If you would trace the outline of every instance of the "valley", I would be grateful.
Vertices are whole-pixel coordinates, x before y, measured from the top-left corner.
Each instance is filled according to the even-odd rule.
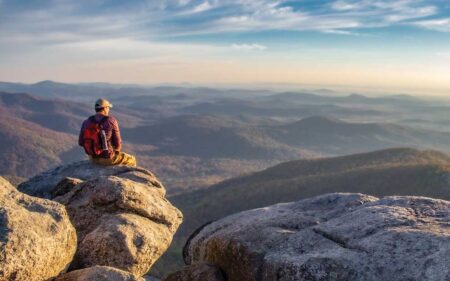
[[[358,94],[345,94],[329,91],[325,95],[303,92],[277,92],[270,90],[249,90],[170,86],[148,87],[133,85],[95,84],[67,84],[48,81],[32,84],[0,83],[0,103],[2,160],[0,174],[11,177],[29,177],[57,165],[86,158],[76,141],[81,122],[91,114],[92,101],[101,95],[108,98],[115,105],[113,113],[119,120],[124,143],[124,149],[138,156],[139,164],[157,173],[167,185],[169,194],[177,194],[207,187],[226,179],[257,171],[285,161],[343,155],[396,147],[407,147],[450,151],[450,129],[447,125],[446,110],[450,108],[445,102],[430,100],[404,95],[370,97]]]

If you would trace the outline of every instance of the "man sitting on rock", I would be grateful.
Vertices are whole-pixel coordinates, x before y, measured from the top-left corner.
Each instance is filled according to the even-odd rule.
[[[105,99],[99,99],[95,104],[95,108],[96,114],[85,120],[82,125],[79,137],[79,145],[83,147],[90,158],[94,163],[102,165],[119,165],[136,166],[136,160],[134,156],[121,152],[121,139],[118,121],[113,116],[109,116],[109,110],[113,107],[111,103]]]

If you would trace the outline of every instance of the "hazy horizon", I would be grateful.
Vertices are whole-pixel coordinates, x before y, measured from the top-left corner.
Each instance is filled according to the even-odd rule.
[[[104,81],[109,83],[144,84],[177,83],[208,84],[258,84],[262,83],[315,85],[363,88],[404,89],[445,94],[450,88],[450,4],[440,0],[369,1],[365,0],[301,1],[186,0],[154,1],[141,0],[125,1],[94,1],[84,2],[65,0],[39,1],[24,1],[0,0],[0,80],[30,82],[49,79],[71,83]]]
[[[370,97],[378,97],[398,95],[405,95],[415,97],[445,99],[450,98],[450,89],[444,89],[440,90],[432,89],[389,87],[380,87],[374,86],[370,87],[345,85],[322,85],[291,83],[215,83],[197,83],[185,82],[171,83],[167,82],[155,83],[117,83],[113,81],[56,81],[49,78],[44,80],[32,81],[0,81],[0,83],[6,83],[30,85],[38,84],[44,82],[49,82],[66,84],[71,85],[102,85],[121,86],[125,87],[132,86],[146,88],[159,87],[202,88],[209,88],[233,90],[261,90],[277,92],[304,92],[310,91],[315,94],[322,95],[329,90],[329,94],[340,96],[346,96],[352,94],[359,94]]]

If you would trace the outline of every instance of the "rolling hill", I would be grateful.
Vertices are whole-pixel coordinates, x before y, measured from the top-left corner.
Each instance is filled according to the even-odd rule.
[[[5,175],[11,175],[25,177],[29,177],[45,170],[51,167],[56,166],[64,162],[64,158],[82,159],[71,152],[76,148],[77,140],[75,136],[68,134],[54,131],[31,122],[4,114],[0,109],[0,153],[1,157],[0,166],[0,174]]]
[[[280,141],[276,141],[268,135],[258,126],[250,125],[231,118],[221,116],[203,115],[183,115],[165,119],[155,124],[123,130],[131,142],[144,144],[149,143],[158,147],[158,154],[193,156],[203,158],[261,159],[294,159],[318,156],[299,147],[294,147],[287,145]]]
[[[92,114],[92,106],[81,103],[61,100],[50,100],[26,94],[13,94],[0,92],[0,174],[10,176],[30,177],[49,168],[60,164],[86,158],[78,145],[78,135],[82,121],[88,116]],[[119,111],[117,115],[129,125],[134,125],[139,122],[139,118]]]
[[[321,116],[309,117],[293,122],[287,122],[250,115],[229,116],[219,115],[195,114],[153,119],[148,118],[146,110],[124,107],[119,104],[113,111],[120,121],[126,151],[138,154],[139,163],[157,172],[169,187],[169,192],[178,192],[205,187],[231,177],[265,168],[283,161],[316,157],[323,155],[341,155],[404,145],[422,148],[438,148],[449,150],[450,139],[449,134],[432,131],[414,129],[393,124],[371,123],[351,123]],[[92,113],[88,104],[63,100],[47,99],[26,94],[16,94],[0,93],[0,116],[4,125],[1,128],[2,159],[0,173],[12,176],[29,176],[61,163],[73,161],[85,157],[80,149],[76,147],[76,137],[82,120]],[[173,99],[187,99],[184,94]],[[24,150],[34,161],[28,161]],[[8,159],[16,159],[11,164]]]
[[[12,116],[35,123],[49,129],[61,132],[75,134],[79,134],[80,125],[84,119],[93,114],[93,105],[89,104],[58,99],[48,99],[28,94],[16,94],[0,92],[0,108],[4,114]],[[121,126],[128,127],[133,127],[140,123],[145,116],[143,116],[131,109],[124,107],[117,107],[114,113],[121,121]],[[96,97],[92,97],[92,104]]]
[[[202,103],[208,89],[195,93],[195,89],[180,93],[180,88],[161,87],[161,94],[144,96],[136,99],[119,95],[113,113],[119,119],[126,150],[137,155],[140,164],[156,172],[167,185],[170,194],[207,187],[222,180],[262,169],[284,161],[322,156],[341,155],[400,146],[408,146],[420,148],[436,148],[446,151],[450,150],[450,134],[436,131],[415,129],[394,124],[378,123],[352,123],[329,117],[315,116],[292,121],[274,116],[262,116],[243,111],[232,116],[224,114],[182,114],[184,105]],[[1,154],[0,173],[12,176],[30,176],[57,164],[76,160],[85,157],[75,143],[81,122],[92,113],[90,104],[59,99],[49,99],[27,94],[0,93],[0,117],[2,121],[0,145],[3,145]],[[286,101],[273,105],[275,112],[281,110],[297,97],[292,94],[280,94]],[[245,99],[227,98],[234,105],[241,104],[245,106],[246,102],[264,98],[258,97]],[[211,99],[226,94],[237,96],[238,92],[221,90],[213,92]],[[350,99],[365,101],[365,97],[353,96]],[[47,82],[37,86],[60,86]],[[147,101],[156,105],[150,108],[146,107]],[[25,150],[34,161],[27,160]],[[96,84],[88,87],[104,88]],[[315,111],[311,109],[297,114]],[[318,99],[313,94],[310,99]],[[7,163],[14,158],[13,164]]]
[[[239,98],[226,98],[194,104],[180,109],[181,113],[200,114],[217,114],[229,116],[236,116],[244,113],[249,115],[265,117],[294,118],[302,118],[314,115],[328,115],[337,117],[366,116],[378,116],[382,114],[380,111],[368,108],[354,108],[330,103],[311,104],[304,102],[297,103],[286,100],[282,96],[272,99],[251,99],[251,100]],[[328,97],[316,97],[326,99]]]
[[[269,122],[264,119],[236,117],[230,117],[222,115],[194,114],[196,115],[182,115],[162,119],[152,124],[124,130],[130,141],[134,143],[147,144],[149,143],[159,148],[156,152],[162,155],[173,155],[192,156],[206,158],[259,159],[276,159],[280,160],[297,159],[322,155],[335,156],[405,146],[416,148],[433,148],[445,151],[450,151],[450,133],[421,129],[416,129],[389,123],[355,123],[347,122],[334,118],[319,116],[308,117],[294,122]]]
[[[449,150],[450,146],[450,133],[445,133],[431,130],[415,129],[405,126],[387,123],[356,123],[344,122],[338,119],[319,116],[312,116],[289,124],[273,127],[268,127],[267,132],[272,138],[285,144],[331,155],[339,155],[357,153],[388,148],[403,146],[422,148],[433,148],[443,150]]]
[[[337,192],[359,192],[376,196],[393,195],[418,195],[446,199],[450,199],[450,157],[443,153],[435,151],[423,151],[407,148],[398,148],[346,156],[293,161],[280,164],[262,171],[245,176],[228,180],[203,190],[172,197],[173,202],[182,209],[188,218],[194,217],[204,222],[222,217],[231,213],[247,209],[251,209],[280,202],[287,202],[324,193]]]
[[[170,118],[163,118],[156,121],[146,118],[146,111],[124,107],[120,105],[114,108],[114,115],[119,119],[124,141],[124,150],[137,155],[140,164],[158,173],[169,188],[169,192],[179,192],[207,186],[225,179],[264,168],[284,160],[301,158],[312,155],[301,149],[291,147],[273,140],[266,136],[258,137],[251,130],[246,122],[234,121],[230,119],[207,116],[181,116]],[[77,137],[82,121],[92,113],[90,105],[72,101],[49,99],[27,94],[0,93],[0,117],[1,121],[0,134],[0,175],[29,177],[56,165],[85,158],[81,148],[77,147]],[[146,123],[153,123],[153,125],[142,125]]]

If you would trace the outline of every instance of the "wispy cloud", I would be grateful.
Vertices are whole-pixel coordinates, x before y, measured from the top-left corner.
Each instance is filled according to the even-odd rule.
[[[192,10],[193,13],[198,13],[206,11],[212,8],[213,6],[207,1],[204,2],[194,7]]]
[[[166,0],[120,1],[107,0],[86,2],[82,1],[57,0],[45,2],[40,2],[39,6],[33,5],[34,1],[16,0],[4,1],[5,8],[0,9],[0,37],[10,40],[28,38],[41,42],[48,39],[50,43],[58,40],[67,41],[72,36],[74,41],[102,38],[119,38],[125,36],[131,36],[139,39],[146,38],[154,39],[170,36],[200,34],[278,30],[307,30],[346,35],[359,35],[359,29],[400,25],[408,25],[445,32],[450,31],[450,19],[437,17],[442,2],[419,0],[401,0],[397,1],[385,0],[340,0],[311,5],[307,2],[280,0]]]
[[[355,18],[360,23],[362,27],[376,27],[389,26],[399,24],[409,24],[408,20],[425,18],[437,14],[439,9],[437,5],[430,4],[431,1],[411,0],[389,1],[382,0],[372,1],[367,0],[353,1],[348,1],[338,0],[331,3],[331,9],[339,12],[342,16]]]
[[[65,0],[0,0],[0,76],[18,80],[27,72],[30,78],[47,76],[56,79],[61,74],[100,80],[104,72],[110,72],[109,80],[132,79],[139,71],[143,81],[151,77],[158,81],[182,79],[187,75],[195,79],[220,79],[228,74],[230,79],[244,79],[240,71],[245,70],[248,79],[270,79],[295,81],[312,73],[318,74],[307,81],[322,81],[326,78],[356,77],[367,69],[376,72],[375,80],[380,81],[414,69],[417,78],[428,76],[434,81],[440,79],[448,82],[448,51],[450,42],[446,35],[437,32],[450,32],[450,7],[445,0],[223,0],[93,0],[87,1]],[[429,64],[436,64],[434,73],[424,70],[423,66],[431,54],[437,55]],[[386,65],[400,65],[402,71],[395,71],[395,75],[386,75]],[[357,54],[360,49],[376,55]],[[345,63],[348,75],[341,74]],[[197,71],[199,62],[203,65],[202,72]],[[258,76],[261,71],[267,71],[265,76]],[[417,80],[408,78],[405,83]],[[67,73],[67,68],[72,68],[72,73]],[[299,69],[303,69],[303,75],[299,75]],[[45,69],[49,75],[42,75]],[[162,64],[166,72],[160,70]]]
[[[439,19],[427,20],[419,21],[412,23],[420,27],[428,29],[433,30],[444,32],[450,32],[450,18],[442,18],[444,19]]]
[[[254,43],[252,44],[232,44],[232,49],[239,50],[243,50],[248,51],[255,50],[262,51],[267,49],[267,47],[263,45]]]

